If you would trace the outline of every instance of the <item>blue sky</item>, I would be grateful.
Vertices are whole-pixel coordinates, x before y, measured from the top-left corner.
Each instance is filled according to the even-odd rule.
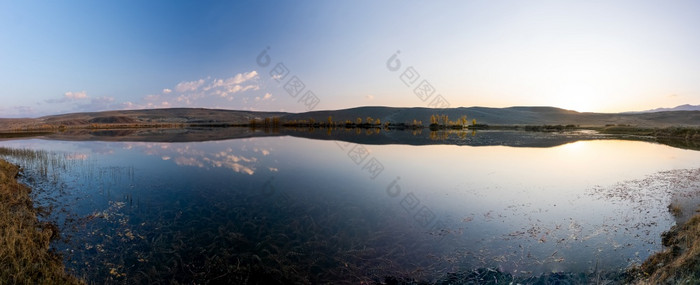
[[[372,105],[397,106],[500,106],[547,105],[582,111],[614,112],[676,106],[682,104],[700,104],[700,1],[457,1],[274,1],[68,1],[54,2],[24,1],[0,1],[0,117],[30,117],[69,112],[172,107],[197,107],[298,112]],[[295,98],[283,87],[294,77],[305,86]],[[395,72],[387,68],[387,61],[397,52],[401,65]],[[265,50],[271,63],[264,67],[255,60]],[[287,68],[284,79],[274,75],[278,62]]]

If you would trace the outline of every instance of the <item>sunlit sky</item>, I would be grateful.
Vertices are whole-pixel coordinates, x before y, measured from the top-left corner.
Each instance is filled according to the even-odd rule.
[[[306,1],[302,2],[280,1],[0,1],[0,8],[0,117],[30,117],[69,112],[172,107],[195,107],[298,112],[372,105],[409,107],[427,107],[439,96],[451,106],[553,106],[580,111],[613,112],[641,110],[700,103],[700,1]],[[284,87],[295,77],[305,85],[294,98]],[[413,92],[425,83],[433,87],[422,99]],[[289,72],[277,76],[278,62]],[[389,59],[398,52],[399,65]],[[318,104],[310,104],[308,98],[318,98]]]

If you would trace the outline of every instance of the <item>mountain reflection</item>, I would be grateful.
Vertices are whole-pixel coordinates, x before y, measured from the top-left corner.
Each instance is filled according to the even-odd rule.
[[[325,128],[289,128],[259,129],[239,127],[227,128],[159,129],[148,129],[130,130],[126,132],[113,131],[109,132],[84,130],[55,133],[43,137],[50,139],[76,141],[115,141],[138,142],[192,142],[250,138],[256,137],[289,136],[322,140],[334,140],[365,144],[380,145],[387,144],[426,145],[445,144],[478,146],[499,145],[518,147],[551,147],[581,140],[603,139],[611,136],[600,135],[594,131],[540,132],[509,130],[457,130],[447,129],[443,130],[411,129],[402,130],[373,128],[367,129]]]

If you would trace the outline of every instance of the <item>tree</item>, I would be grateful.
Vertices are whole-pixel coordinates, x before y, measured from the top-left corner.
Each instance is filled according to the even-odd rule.
[[[472,121],[472,125],[476,125],[477,123],[476,119],[473,119]]]
[[[273,126],[277,127],[278,126],[280,125],[280,118],[278,117],[273,117]]]
[[[463,115],[460,120],[461,120],[461,123],[463,126],[466,125],[467,121],[467,119],[466,115]]]
[[[448,115],[442,115],[442,124],[445,125],[449,125],[449,119]]]
[[[356,120],[357,125],[363,124],[362,123],[362,118],[358,117]]]
[[[328,116],[327,121],[328,119],[328,126],[331,126],[333,121],[332,120],[332,116]]]
[[[366,120],[367,123],[371,125],[373,124],[373,118],[369,117],[367,117]]]
[[[381,125],[381,121],[378,117],[375,121],[375,124],[380,125]]]

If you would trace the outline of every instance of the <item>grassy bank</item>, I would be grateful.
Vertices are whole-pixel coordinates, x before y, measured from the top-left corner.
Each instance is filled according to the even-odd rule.
[[[0,159],[0,280],[9,284],[81,284],[78,280],[66,274],[60,257],[49,250],[49,244],[51,239],[57,236],[57,228],[49,224],[42,223],[38,221],[36,212],[29,194],[31,189],[15,181],[19,171],[17,166]]]
[[[657,128],[652,128],[615,125],[617,126],[608,126],[596,129],[601,133],[619,136],[629,136],[628,139],[635,139],[644,138],[675,147],[690,149],[700,150],[700,128],[696,127],[679,127]]]
[[[692,127],[680,127],[658,128],[652,128],[629,126],[622,126],[619,125],[615,126],[609,126],[599,129],[600,133],[610,134],[644,136],[650,136],[662,139],[670,139],[694,141],[700,141],[700,128]]]
[[[665,250],[649,257],[643,264],[630,270],[630,283],[639,284],[700,284],[700,214],[694,216],[682,224],[673,226],[670,230],[662,234],[662,240]],[[669,209],[673,214],[674,210],[673,207],[669,205]]]

